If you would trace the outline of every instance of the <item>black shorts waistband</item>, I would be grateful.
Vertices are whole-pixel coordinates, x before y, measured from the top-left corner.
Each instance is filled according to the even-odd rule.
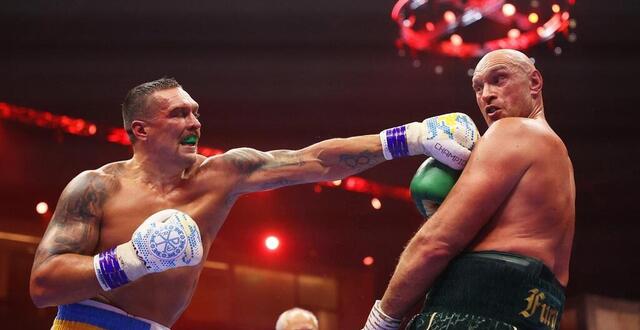
[[[541,261],[535,258],[516,254],[498,251],[478,251],[474,252],[462,253],[458,258],[471,258],[488,259],[497,261],[501,261],[508,264],[512,267],[521,269],[521,270],[539,278],[542,280],[552,283],[564,291],[566,289],[557,279],[552,271]]]
[[[495,251],[463,253],[452,260],[428,292],[423,310],[424,314],[439,312],[460,313],[488,317],[524,329],[557,329],[563,311],[565,299],[564,290],[549,268],[537,259],[510,253]]]

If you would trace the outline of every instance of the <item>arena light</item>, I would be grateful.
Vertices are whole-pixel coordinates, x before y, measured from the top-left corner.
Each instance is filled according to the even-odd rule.
[[[411,54],[415,57],[421,52],[461,58],[480,57],[491,51],[504,48],[525,50],[559,36],[575,39],[569,31],[573,28],[569,21],[575,1],[565,0],[514,0],[510,2],[490,0],[464,1],[452,0],[431,1],[415,0],[398,0],[391,11],[391,17],[398,24],[399,34],[395,44],[399,49],[399,54]],[[404,20],[411,18],[411,27],[403,24]],[[517,35],[508,32],[513,29],[520,31]],[[413,60],[414,66],[419,67],[419,61]]]
[[[451,34],[450,40],[452,45],[457,47],[458,46],[462,45],[463,41],[462,37],[461,36],[457,34],[453,34],[452,36]]]
[[[41,215],[43,215],[47,213],[48,209],[48,204],[45,202],[38,202],[36,206],[36,212]]]
[[[451,11],[447,11],[443,14],[443,18],[447,23],[451,24],[455,23],[456,19],[456,14]]]
[[[516,8],[513,4],[509,3],[505,3],[502,7],[502,12],[504,15],[505,16],[509,17],[514,15],[516,12]]]
[[[375,198],[372,198],[371,203],[372,207],[377,210],[381,209],[382,205],[381,201],[377,198],[373,197]]]
[[[508,32],[508,37],[512,39],[518,38],[519,37],[521,33],[520,30],[513,28],[515,29],[510,29]]]
[[[264,244],[266,248],[270,251],[275,251],[279,248],[280,244],[280,240],[277,236],[271,235],[264,240]]]

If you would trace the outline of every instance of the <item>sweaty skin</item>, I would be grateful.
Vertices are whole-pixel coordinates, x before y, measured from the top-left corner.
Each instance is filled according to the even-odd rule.
[[[575,190],[573,170],[565,145],[545,120],[542,98],[542,77],[525,54],[512,50],[499,50],[487,54],[477,65],[473,78],[473,85],[478,106],[489,128],[475,148],[460,178],[436,213],[420,229],[406,247],[381,302],[382,311],[393,317],[401,318],[424,294],[453,257],[464,251],[494,250],[515,253],[538,258],[551,269],[562,284],[566,286],[569,276],[569,261],[574,232],[575,210]]]
[[[96,170],[83,172],[71,181],[62,193],[53,217],[36,253],[31,279],[31,295],[36,305],[40,307],[72,303],[91,298],[117,307],[133,315],[149,319],[169,327],[173,325],[190,302],[211,245],[235,201],[242,194],[312,181],[333,180],[357,173],[384,161],[378,134],[342,139],[327,140],[297,151],[283,150],[264,152],[248,148],[230,150],[224,154],[207,158],[196,153],[196,146],[188,144],[190,135],[200,136],[198,105],[181,87],[157,91],[150,96],[147,106],[156,113],[147,121],[138,120],[131,123],[136,139],[133,159],[108,164]],[[183,267],[145,276],[120,288],[106,292],[100,289],[93,267],[93,255],[129,240],[134,230],[151,214],[166,208],[177,209],[190,215],[197,223],[201,231],[205,259],[196,267]]]

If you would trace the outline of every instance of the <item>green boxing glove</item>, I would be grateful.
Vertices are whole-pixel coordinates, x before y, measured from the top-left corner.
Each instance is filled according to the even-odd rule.
[[[410,187],[411,194],[419,212],[423,217],[428,218],[433,215],[439,206],[443,201],[459,177],[461,172],[452,169],[431,157],[428,157],[421,165],[416,172],[411,182]]]

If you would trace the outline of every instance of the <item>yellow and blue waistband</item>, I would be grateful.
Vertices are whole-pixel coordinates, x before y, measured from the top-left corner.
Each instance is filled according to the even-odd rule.
[[[139,319],[115,312],[83,304],[76,303],[74,304],[62,305],[58,306],[58,312],[53,324],[52,330],[87,330],[110,329],[151,330],[151,324]]]

